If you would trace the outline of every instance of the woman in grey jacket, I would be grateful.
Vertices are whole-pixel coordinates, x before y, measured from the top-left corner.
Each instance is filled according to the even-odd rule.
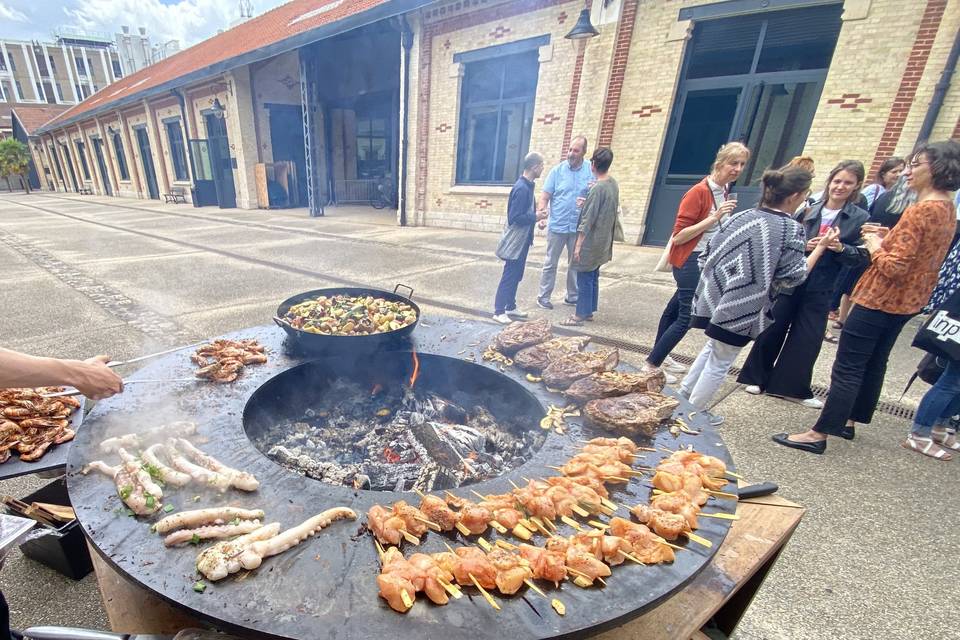
[[[709,339],[681,384],[680,393],[700,410],[704,411],[742,348],[772,324],[771,308],[780,290],[801,284],[823,253],[837,238],[837,229],[830,229],[818,241],[808,257],[804,259],[805,238],[803,227],[790,216],[807,196],[812,177],[810,172],[798,167],[786,167],[781,170],[768,170],[762,176],[763,192],[759,207],[742,212],[723,224],[700,257],[702,274],[694,300],[692,326],[704,329]],[[720,426],[724,418],[707,412],[711,425]]]

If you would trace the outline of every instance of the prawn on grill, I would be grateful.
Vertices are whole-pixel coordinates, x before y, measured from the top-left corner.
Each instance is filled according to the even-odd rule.
[[[196,377],[211,380],[218,383],[230,383],[237,379],[245,366],[266,363],[267,359],[264,347],[254,340],[233,340],[219,339],[200,347],[191,355],[191,359],[199,368],[195,373]]]
[[[646,526],[618,517],[613,517],[607,530],[608,534],[622,538],[628,541],[633,548],[632,555],[641,562],[647,564],[655,564],[674,561],[675,557],[674,549],[664,543],[663,539],[656,535]]]
[[[649,527],[658,535],[667,540],[675,540],[681,535],[691,532],[691,528],[683,515],[660,510],[647,505],[640,504],[632,508],[631,513],[641,523]]]

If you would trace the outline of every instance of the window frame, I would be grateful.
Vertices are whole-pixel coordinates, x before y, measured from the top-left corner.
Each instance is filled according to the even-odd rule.
[[[77,153],[80,160],[81,168],[84,181],[92,181],[89,167],[85,153],[86,150],[85,141],[81,140],[74,140]]]
[[[114,149],[114,155],[121,181],[129,181],[130,179],[129,169],[126,161],[125,152],[120,132],[116,132],[112,134],[112,142]]]
[[[189,182],[189,173],[187,167],[185,140],[181,120],[178,118],[167,118],[162,121],[166,132],[167,140],[175,182]],[[176,140],[172,134],[175,131],[178,135]]]
[[[500,128],[503,122],[505,108],[523,104],[525,121],[521,133],[521,141],[526,141],[526,148],[520,149],[520,160],[528,152],[533,126],[533,116],[539,84],[540,63],[538,49],[550,42],[550,35],[546,35],[456,54],[453,61],[464,66],[459,92],[458,129],[454,174],[454,185],[459,186],[508,186],[514,184],[516,176],[503,175],[500,179],[488,180],[470,179],[465,147],[470,113],[475,110],[497,107],[497,133],[494,137],[494,149],[490,159],[491,167],[490,176],[494,177],[500,153]],[[530,54],[535,56],[536,71],[534,83],[530,95],[507,98],[503,96],[508,70],[505,65],[501,71],[499,97],[495,99],[468,101],[467,94],[472,64]],[[503,149],[503,161],[506,165],[507,152]]]

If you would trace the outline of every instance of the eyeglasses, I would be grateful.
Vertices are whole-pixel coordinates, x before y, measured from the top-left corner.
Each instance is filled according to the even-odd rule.
[[[929,161],[919,162],[915,160],[911,160],[908,164],[909,168],[914,168],[918,167],[922,165],[930,165]]]

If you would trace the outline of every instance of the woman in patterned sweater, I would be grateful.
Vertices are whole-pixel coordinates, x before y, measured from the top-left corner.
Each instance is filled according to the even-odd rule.
[[[908,186],[917,194],[917,202],[906,209],[896,227],[889,229],[864,225],[864,245],[871,255],[871,265],[859,282],[853,294],[854,307],[842,331],[831,376],[830,391],[818,421],[810,430],[791,435],[781,433],[773,436],[774,441],[785,446],[819,454],[825,453],[827,436],[834,435],[850,440],[855,438],[855,422],[870,423],[881,391],[889,355],[903,327],[927,303],[937,281],[938,273],[954,234],[956,217],[950,192],[960,188],[960,143],[948,141],[921,147],[914,155],[906,170]],[[936,444],[911,438],[904,445],[935,457],[942,449]]]
[[[742,348],[766,329],[772,322],[771,308],[780,290],[801,284],[822,254],[838,238],[836,229],[825,232],[808,257],[804,257],[805,239],[803,227],[791,217],[808,194],[813,175],[805,169],[789,166],[779,170],[767,170],[762,177],[763,193],[759,207],[742,212],[723,224],[700,256],[702,275],[693,301],[692,327],[703,328],[709,339],[681,384],[680,392],[697,408],[704,411]],[[708,413],[711,425],[718,426],[724,421],[722,417]]]

